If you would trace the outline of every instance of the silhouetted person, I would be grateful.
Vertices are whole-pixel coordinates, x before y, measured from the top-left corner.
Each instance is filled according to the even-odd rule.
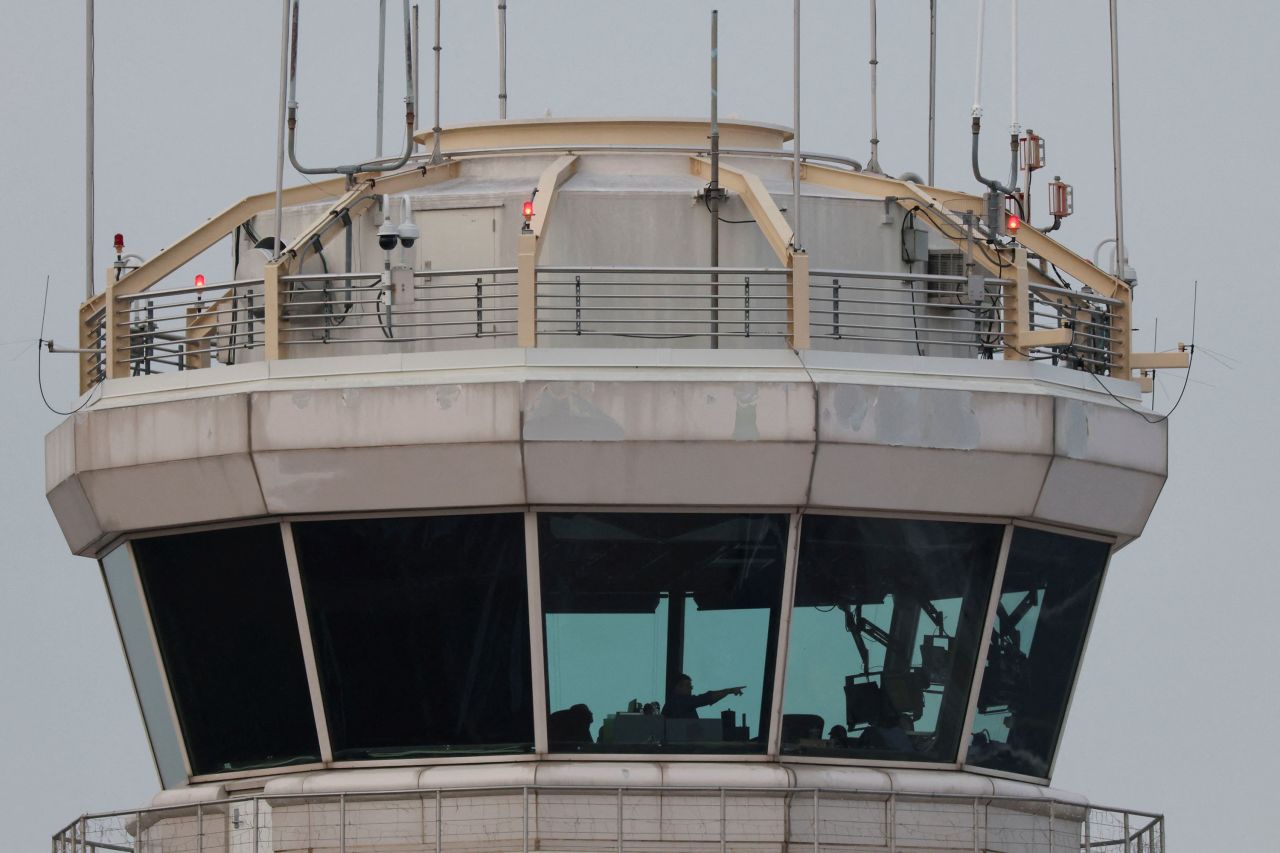
[[[572,706],[568,709],[554,712],[548,716],[548,736],[550,741],[564,743],[593,743],[590,728],[594,720],[593,714],[587,705],[579,703]]]
[[[664,717],[675,719],[699,719],[698,708],[714,704],[729,695],[742,695],[745,686],[739,686],[710,691],[694,695],[692,679],[687,675],[681,674],[674,680],[668,693],[662,712]]]
[[[849,747],[847,727],[840,725],[833,725],[828,735],[831,747],[845,748]]]

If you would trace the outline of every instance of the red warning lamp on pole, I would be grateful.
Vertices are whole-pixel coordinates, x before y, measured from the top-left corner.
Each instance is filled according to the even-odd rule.
[[[1015,214],[1009,214],[1007,218],[1007,232],[1011,235],[1016,234],[1021,224],[1019,217]]]
[[[117,255],[120,255],[123,251],[125,244],[123,233],[116,233],[114,236],[113,246]]]
[[[194,286],[198,289],[205,287],[206,280],[204,274],[197,274],[194,279]]]
[[[524,201],[522,208],[522,213],[524,220],[523,230],[526,234],[532,231],[531,224],[534,213],[534,204],[532,199]]]

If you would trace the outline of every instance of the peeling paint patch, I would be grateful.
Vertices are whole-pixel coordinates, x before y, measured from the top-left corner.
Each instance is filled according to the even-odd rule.
[[[857,385],[840,385],[835,387],[832,396],[832,410],[824,410],[823,417],[834,416],[836,425],[854,434],[860,431],[867,415],[875,401],[876,394],[873,390]]]
[[[527,440],[582,441],[621,441],[625,439],[625,432],[622,426],[597,407],[591,399],[595,383],[548,383],[538,391],[526,413],[522,436]]]
[[[735,386],[735,397],[737,402],[733,440],[738,441],[754,441],[759,440],[759,430],[757,422],[759,393],[758,387],[752,383],[741,383]]]
[[[1062,410],[1061,438],[1062,446],[1057,450],[1070,459],[1087,459],[1090,433],[1090,427],[1087,404],[1073,400],[1064,400]]]
[[[884,444],[933,448],[970,450],[979,448],[980,431],[972,393],[968,391],[906,388],[885,388],[878,394],[874,409],[876,437]]]
[[[461,386],[456,384],[444,385],[436,387],[436,401],[441,410],[447,410],[451,408],[461,395]]]

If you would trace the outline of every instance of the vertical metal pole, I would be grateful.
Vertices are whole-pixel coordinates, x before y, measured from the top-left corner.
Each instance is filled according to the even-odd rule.
[[[507,30],[506,15],[507,5],[506,0],[498,0],[498,42],[499,62],[498,66],[499,80],[499,91],[498,95],[499,107],[499,118],[504,121],[507,117]]]
[[[259,853],[260,843],[260,801],[256,796],[253,800],[253,818],[254,822],[252,836],[252,853]]]
[[[95,175],[94,171],[95,161],[94,137],[95,131],[95,85],[94,0],[86,0],[86,106],[85,168],[86,172],[85,252],[86,300],[94,296],[94,251]],[[107,305],[107,318],[110,323],[114,306]]]
[[[889,853],[897,853],[896,840],[896,794],[891,792],[888,797],[886,803],[886,835],[889,849]]]
[[[78,834],[78,840],[76,845],[77,853],[83,853],[87,848],[87,818],[83,816],[79,819]]]
[[[339,853],[346,853],[346,793],[341,793],[339,798],[340,814],[340,836]]]
[[[801,110],[800,102],[801,80],[800,76],[801,66],[800,58],[801,40],[801,7],[800,0],[793,0],[793,147],[792,203],[793,211],[792,219],[793,227],[792,249],[801,248],[800,182],[801,140],[800,124]]]
[[[1090,822],[1091,809],[1086,809],[1084,824],[1083,828],[1084,840],[1082,847],[1083,850],[1087,851],[1091,849],[1091,820]]]
[[[434,68],[435,72],[434,87],[434,120],[433,129],[434,141],[431,162],[438,163],[442,161],[441,148],[440,100],[441,74],[441,56],[442,48],[440,39],[441,33],[441,0],[435,0],[434,12],[435,30],[434,47]]]
[[[1123,216],[1123,195],[1119,71],[1118,26],[1117,6],[1119,0],[1109,0],[1112,106],[1112,122],[1115,208],[1116,272],[1117,276],[1123,276],[1127,261],[1124,239]]]
[[[707,193],[707,199],[711,220],[710,264],[713,269],[719,267],[719,215],[720,205],[719,170],[718,85],[718,11],[713,9],[711,20],[711,124],[710,141],[711,177]],[[719,347],[718,309],[719,305],[719,276],[714,271],[711,276],[711,334],[710,345],[713,350]]]
[[[727,842],[726,811],[726,794],[725,790],[722,786],[719,790],[719,833],[720,849],[721,853],[725,853]]]
[[[522,814],[523,822],[523,840],[522,849],[523,853],[529,853],[530,848],[529,841],[529,790],[526,785],[522,790],[523,810]]]
[[[378,60],[377,79],[376,124],[376,157],[381,159],[383,155],[385,81],[386,18],[386,0],[379,0]]]
[[[412,7],[412,62],[413,94],[415,102],[415,108],[420,116],[421,103],[420,88],[420,41],[419,8],[418,1],[414,0]],[[415,141],[413,147],[416,152],[421,146]]]
[[[869,69],[870,77],[871,139],[871,153],[867,166],[867,170],[874,173],[882,173],[878,158],[878,143],[877,72],[878,63],[877,44],[877,0],[869,0],[869,27],[870,49]]]
[[[143,849],[143,840],[142,835],[143,831],[142,820],[142,813],[139,809],[135,814],[134,848],[136,853],[140,853]],[[256,845],[253,853],[257,853]]]
[[[813,849],[814,853],[819,853],[820,845],[819,815],[820,805],[820,791],[816,787],[813,792],[813,831],[814,835],[813,842]]]
[[[930,0],[930,24],[929,89],[928,128],[928,182],[930,186],[935,186],[935,141],[937,59],[937,0]]]
[[[973,801],[972,813],[973,829],[973,853],[981,853],[981,849],[979,831],[979,818],[980,814],[978,801],[975,797]]]
[[[1123,816],[1122,830],[1123,832],[1123,847],[1124,853],[1130,853],[1131,849],[1130,838],[1130,827],[1129,814],[1124,811]]]
[[[1049,800],[1049,846],[1048,844],[1049,853],[1053,853],[1055,844],[1054,843],[1055,804],[1053,800]]]
[[[618,853],[622,853],[622,790],[621,787],[618,791]],[[1127,849],[1125,853],[1129,853]]]
[[[436,811],[435,840],[435,853],[441,853],[442,847],[442,822],[443,818],[442,805],[442,797],[441,790],[437,789],[435,793]]]
[[[281,254],[282,205],[285,146],[286,92],[290,35],[289,14],[290,0],[282,0],[281,50],[280,65],[280,79],[275,198],[274,208],[275,216],[274,222],[275,240],[271,255],[278,260]]]
[[[197,803],[197,853],[203,853],[204,848],[203,844],[204,838],[204,816],[202,803]]]

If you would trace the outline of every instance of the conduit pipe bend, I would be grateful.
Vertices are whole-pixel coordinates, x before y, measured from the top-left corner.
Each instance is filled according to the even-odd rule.
[[[295,151],[297,115],[296,84],[300,0],[293,0],[289,62],[288,105],[287,127],[288,131],[288,154],[291,165],[300,173],[305,175],[328,174],[354,175],[359,173],[395,171],[405,165],[412,154],[414,142],[413,138],[416,119],[416,89],[414,81],[413,38],[409,0],[402,0],[404,29],[406,81],[405,114],[406,127],[404,151],[398,159],[389,164],[379,159],[354,164],[314,168],[305,167],[299,163]]]
[[[979,160],[979,146],[982,110],[981,97],[981,84],[983,60],[986,0],[980,0],[977,15],[977,38],[974,95],[971,130],[972,134],[972,169],[975,179],[993,191],[1009,195],[1015,194],[1019,154],[1019,141],[1017,132],[1010,133],[1011,162],[1010,176],[1007,184],[1001,184],[998,180],[986,178],[982,175]],[[1016,104],[1016,87],[1014,96]]]

